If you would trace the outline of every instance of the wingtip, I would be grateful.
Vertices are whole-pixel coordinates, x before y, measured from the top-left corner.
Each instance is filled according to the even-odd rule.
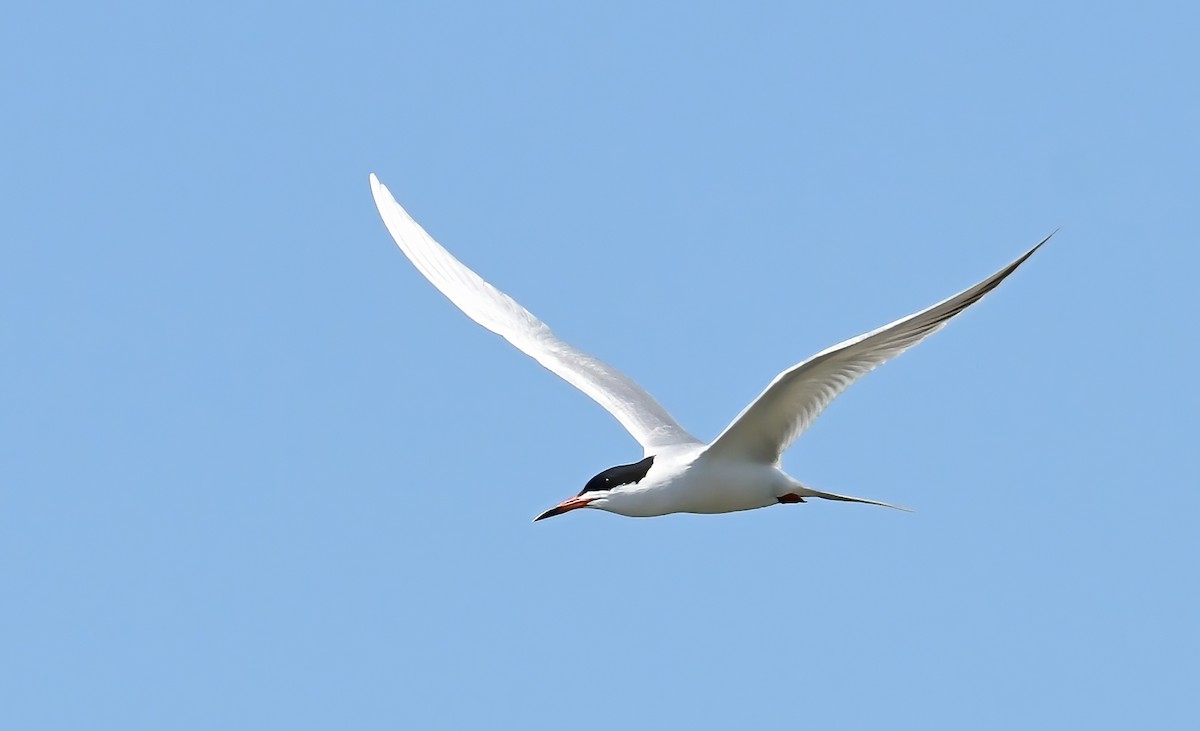
[[[399,207],[389,190],[372,171],[369,176],[371,191],[377,207],[381,215],[386,217],[384,213],[385,207],[394,206]]]
[[[1034,246],[1022,255],[1005,270],[1005,277],[1028,259],[1052,238],[1060,229],[1056,228],[1048,235],[1040,241]]]
[[[1029,253],[1031,254],[1039,249],[1058,233],[1061,229],[1061,227],[1056,227],[1055,229],[1031,249]]]

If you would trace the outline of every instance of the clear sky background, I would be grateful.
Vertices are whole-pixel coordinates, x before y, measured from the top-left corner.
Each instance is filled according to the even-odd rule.
[[[2,252],[0,271],[0,726],[7,729],[830,728],[1197,728],[1200,663],[1197,329],[1200,13],[1192,3],[1006,2],[990,3],[202,3],[22,3],[0,23]],[[397,251],[375,212],[366,178],[371,171],[451,250],[574,342],[630,373],[698,437],[711,438],[782,369],[833,343],[914,311],[982,279],[1061,225],[1057,238],[994,294],[923,344],[851,387],[783,459],[786,469],[812,485],[912,506],[915,514],[830,502],[731,514],[631,520],[593,510],[530,523],[601,469],[641,458],[635,442],[597,405],[461,315]]]

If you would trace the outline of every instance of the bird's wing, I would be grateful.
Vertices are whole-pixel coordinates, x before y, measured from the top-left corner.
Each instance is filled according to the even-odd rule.
[[[982,282],[926,309],[875,330],[840,343],[779,374],[760,396],[738,415],[708,448],[706,453],[773,463],[840,393],[858,378],[906,350],[942,327],[953,317],[981,299],[1014,271],[1051,237],[1048,237],[1018,259]]]
[[[618,370],[560,340],[549,327],[511,298],[484,280],[456,259],[423,230],[395,200],[386,187],[372,174],[370,178],[375,203],[388,230],[402,251],[425,277],[471,319],[500,336],[548,369],[588,395],[613,415],[643,447],[647,456],[663,446],[697,442],[645,390]]]

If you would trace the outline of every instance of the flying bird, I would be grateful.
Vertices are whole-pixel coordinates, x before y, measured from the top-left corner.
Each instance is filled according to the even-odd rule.
[[[650,394],[617,369],[559,339],[541,320],[453,257],[407,214],[373,173],[370,181],[375,202],[387,229],[405,255],[430,282],[475,322],[495,333],[600,404],[624,426],[644,450],[642,460],[606,469],[588,481],[579,494],[536,516],[536,521],[585,507],[637,518],[681,512],[712,514],[747,510],[817,498],[905,509],[879,501],[818,490],[800,482],[780,469],[781,454],[808,428],[833,399],[858,378],[916,344],[992,291],[1048,240],[1049,236],[1010,264],[983,281],[924,310],[835,345],[780,373],[711,443],[703,443],[684,430]]]

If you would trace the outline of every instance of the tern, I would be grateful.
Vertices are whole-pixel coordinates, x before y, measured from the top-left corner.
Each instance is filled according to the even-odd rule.
[[[748,510],[780,504],[803,503],[810,497],[904,509],[884,502],[814,489],[782,471],[781,456],[840,393],[858,378],[921,341],[997,287],[1048,240],[1050,236],[985,280],[924,310],[835,345],[785,370],[710,443],[700,441],[683,429],[651,395],[620,371],[559,339],[541,320],[453,257],[410,217],[373,173],[370,180],[375,203],[388,231],[408,259],[434,286],[476,323],[495,333],[603,406],[644,449],[642,460],[606,469],[590,479],[579,493],[535,517],[534,522],[581,508],[592,508],[632,517],[651,517],[680,512],[708,514]]]

